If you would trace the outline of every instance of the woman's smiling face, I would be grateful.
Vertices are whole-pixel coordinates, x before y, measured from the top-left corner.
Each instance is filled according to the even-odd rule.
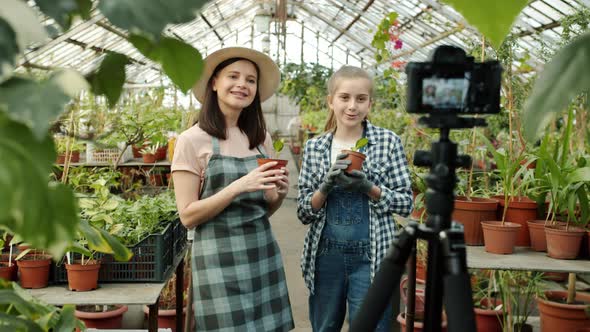
[[[253,101],[257,92],[258,74],[254,64],[247,60],[238,60],[220,70],[214,78],[212,84],[212,89],[217,92],[217,96],[219,105],[222,110],[241,110],[250,105]]]

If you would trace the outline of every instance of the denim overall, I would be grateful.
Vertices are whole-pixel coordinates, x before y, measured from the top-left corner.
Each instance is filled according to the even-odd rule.
[[[313,331],[340,331],[345,318],[347,301],[349,322],[359,310],[370,284],[370,271],[371,267],[370,252],[369,219],[369,197],[359,192],[351,192],[335,187],[328,196],[326,204],[326,222],[323,229],[316,258],[315,285],[315,292],[310,297],[309,303],[310,315]],[[381,319],[375,331],[389,331],[389,319]],[[390,305],[383,316],[390,318],[392,312]]]

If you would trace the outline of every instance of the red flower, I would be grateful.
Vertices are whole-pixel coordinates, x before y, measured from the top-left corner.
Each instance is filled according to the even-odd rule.
[[[403,45],[403,43],[401,39],[397,39],[395,42],[394,49],[401,49]]]

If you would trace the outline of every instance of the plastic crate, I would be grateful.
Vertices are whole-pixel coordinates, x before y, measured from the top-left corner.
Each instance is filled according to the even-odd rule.
[[[127,262],[117,262],[112,255],[108,254],[97,253],[94,257],[101,260],[98,283],[123,282],[165,282],[172,272],[172,267],[176,257],[181,254],[186,244],[186,228],[178,221],[171,221],[160,234],[151,234],[134,246],[129,248],[133,253],[133,257]],[[62,260],[54,270],[53,283],[67,283],[67,273]],[[74,254],[74,259],[79,259],[79,254]],[[176,239],[176,234],[184,240]]]
[[[123,150],[124,144],[118,148],[104,149],[98,150],[93,143],[87,143],[86,156],[86,163],[97,163],[112,164],[116,162],[119,155]],[[120,163],[124,163],[132,159],[133,156],[131,147],[129,145],[123,153],[119,162]]]

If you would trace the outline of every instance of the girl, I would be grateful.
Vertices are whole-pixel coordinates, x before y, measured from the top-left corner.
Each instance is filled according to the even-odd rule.
[[[311,224],[305,239],[301,265],[305,281],[310,293],[309,301],[310,319],[314,331],[340,331],[348,304],[349,325],[361,304],[373,277],[393,238],[395,231],[393,212],[407,217],[412,207],[411,185],[406,157],[399,137],[391,131],[371,125],[367,118],[371,106],[373,89],[372,79],[366,71],[356,67],[344,66],[333,74],[328,83],[328,95],[329,114],[324,135],[308,140],[305,146],[301,172],[298,183],[299,188],[297,212],[302,224]],[[366,137],[370,142],[360,151],[367,156],[361,171],[345,174],[344,170],[350,163],[340,151],[354,146],[360,137]],[[391,311],[389,306],[377,328],[378,331],[389,331]]]
[[[278,209],[287,193],[289,184],[286,169],[269,170],[276,162],[257,167],[256,159],[273,150],[270,136],[267,132],[260,104],[272,95],[278,86],[280,75],[277,65],[265,54],[245,48],[233,47],[214,52],[205,59],[204,71],[193,92],[202,105],[198,123],[179,135],[171,167],[180,219],[187,228],[194,229],[192,252],[192,265],[196,327],[197,331],[288,331],[294,327],[281,255],[270,228],[269,216]]]

